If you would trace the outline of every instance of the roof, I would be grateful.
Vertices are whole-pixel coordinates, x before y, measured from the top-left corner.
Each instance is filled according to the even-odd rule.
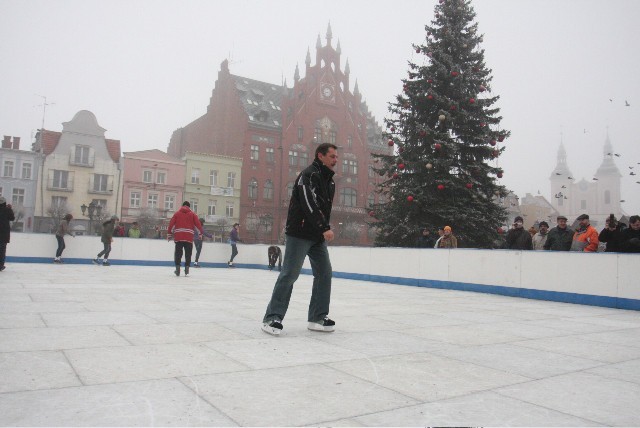
[[[231,75],[235,82],[239,98],[249,118],[250,123],[277,129],[282,129],[282,117],[281,104],[284,87],[282,86],[247,78],[241,76]]]
[[[183,163],[180,159],[170,155],[158,149],[152,149],[148,150],[139,151],[131,152],[123,152],[124,157],[129,158],[139,158],[143,159],[170,162],[178,162]]]
[[[45,156],[51,154],[56,148],[63,133],[54,131],[42,130],[41,143],[42,151]],[[105,139],[105,144],[109,155],[114,162],[118,162],[120,158],[120,140]]]

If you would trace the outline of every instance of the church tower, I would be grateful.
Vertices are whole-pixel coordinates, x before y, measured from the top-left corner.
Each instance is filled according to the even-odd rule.
[[[595,186],[596,190],[596,201],[595,212],[600,216],[606,216],[613,212],[619,219],[621,216],[621,207],[620,203],[621,197],[621,174],[614,161],[615,154],[610,141],[608,133],[607,134],[603,150],[603,160],[595,175],[597,179]]]
[[[550,177],[551,189],[551,203],[558,213],[568,216],[571,214],[571,205],[573,184],[575,180],[567,164],[567,158],[566,151],[561,137],[561,140],[557,155],[557,164]]]

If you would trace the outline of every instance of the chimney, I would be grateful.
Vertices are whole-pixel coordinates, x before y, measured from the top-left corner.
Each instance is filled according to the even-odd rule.
[[[19,150],[20,146],[20,137],[15,137],[14,135],[13,140],[13,149],[15,150]]]
[[[2,148],[6,148],[10,149],[11,147],[11,137],[6,135],[3,137],[2,144]]]

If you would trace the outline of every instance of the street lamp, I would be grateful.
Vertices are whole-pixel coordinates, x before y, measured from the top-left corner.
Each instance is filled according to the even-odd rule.
[[[100,204],[96,204],[92,201],[88,206],[84,203],[80,206],[83,215],[89,218],[89,235],[93,234],[92,233],[92,225],[94,217],[99,218],[101,215],[102,207]]]

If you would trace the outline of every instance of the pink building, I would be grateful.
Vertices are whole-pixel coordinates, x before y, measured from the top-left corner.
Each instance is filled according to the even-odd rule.
[[[168,221],[183,202],[185,167],[185,162],[156,149],[134,152],[123,152],[123,166],[122,219],[124,223],[130,224],[135,221],[139,222],[144,236],[149,237],[153,236],[156,225],[165,232]]]

